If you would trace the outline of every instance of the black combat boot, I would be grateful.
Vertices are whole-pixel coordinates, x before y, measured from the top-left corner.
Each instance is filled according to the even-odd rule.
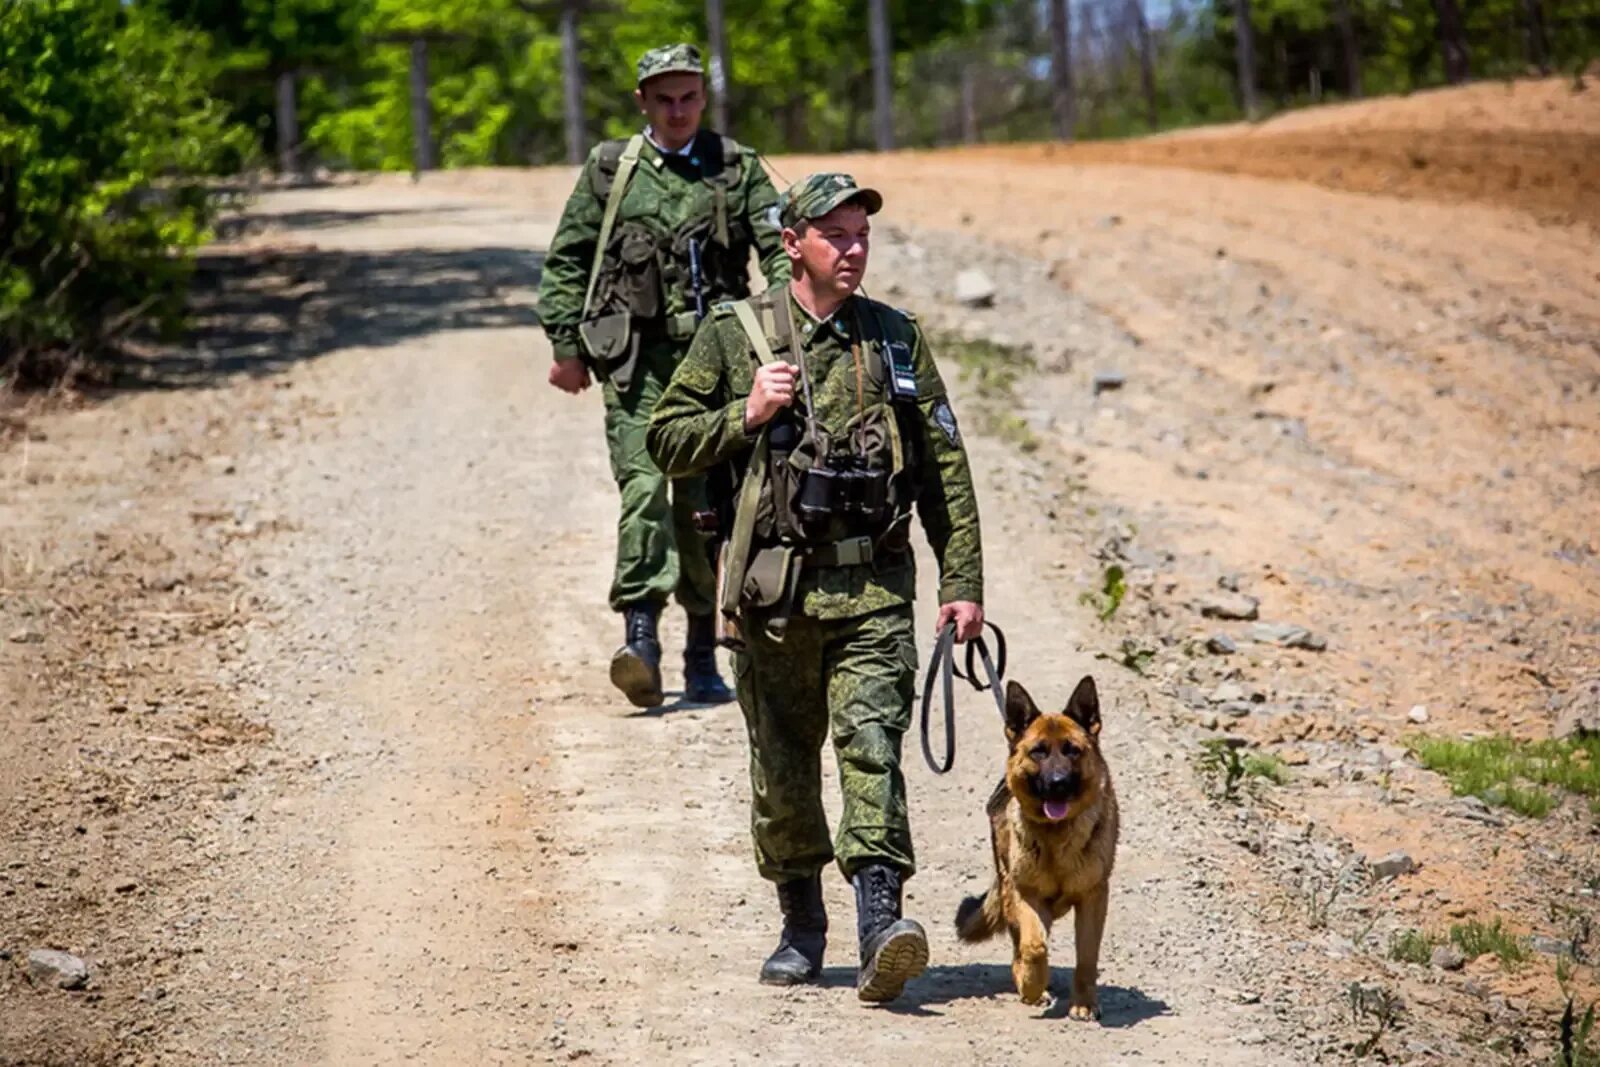
[[[732,701],[735,697],[720,675],[717,665],[714,618],[712,614],[700,615],[688,614],[687,619],[687,634],[684,656],[685,701],[699,704],[724,704]]]
[[[636,707],[647,708],[659,706],[664,700],[660,667],[661,651],[657,629],[660,606],[652,603],[642,603],[624,607],[625,641],[613,656],[610,668],[610,679]]]
[[[778,946],[762,965],[759,978],[763,984],[785,986],[814,982],[819,978],[826,944],[827,919],[823,899],[820,873],[807,878],[795,879],[776,886],[784,922]]]
[[[891,866],[874,864],[858,869],[853,878],[857,898],[860,957],[857,985],[859,1000],[877,1003],[891,1001],[900,995],[907,981],[921,974],[928,964],[929,948],[926,935],[919,923],[901,916],[902,874]]]

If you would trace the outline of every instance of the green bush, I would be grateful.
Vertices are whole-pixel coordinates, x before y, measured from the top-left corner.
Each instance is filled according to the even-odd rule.
[[[171,326],[180,316],[193,250],[206,238],[214,203],[201,179],[240,161],[246,142],[209,95],[206,39],[171,26],[139,4],[124,6],[116,0],[0,0],[0,385],[39,385],[58,379],[84,358],[95,356],[134,325]]]

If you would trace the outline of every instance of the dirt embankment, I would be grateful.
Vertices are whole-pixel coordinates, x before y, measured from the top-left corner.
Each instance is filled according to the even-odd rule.
[[[1010,162],[1107,163],[1179,168],[1313,183],[1331,189],[1388,196],[1467,201],[1516,208],[1550,223],[1580,221],[1600,229],[1600,79],[1590,79],[1588,89],[1577,90],[1571,77],[1484,85],[1293,112],[1259,125],[1207,128],[1154,138],[1073,145],[998,146],[970,151],[980,158]]]

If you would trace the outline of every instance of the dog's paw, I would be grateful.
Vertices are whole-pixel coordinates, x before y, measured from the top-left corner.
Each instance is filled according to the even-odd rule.
[[[1086,1003],[1074,1003],[1069,1006],[1068,1017],[1077,1021],[1098,1021],[1101,1017],[1101,1011],[1096,1001]]]

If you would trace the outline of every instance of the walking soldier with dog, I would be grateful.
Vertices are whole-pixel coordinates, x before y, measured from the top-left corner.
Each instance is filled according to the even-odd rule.
[[[869,216],[881,209],[882,196],[842,174],[812,175],[788,190],[781,201],[782,241],[794,278],[752,299],[721,303],[702,326],[654,411],[647,438],[652,458],[673,478],[708,473],[731,535],[723,553],[719,604],[735,654],[736,687],[751,743],[752,828],[759,872],[775,884],[784,922],[778,947],[761,968],[761,981],[788,986],[820,976],[827,931],[820,872],[833,860],[855,887],[860,957],[857,994],[865,1001],[891,1000],[927,965],[928,943],[921,925],[901,915],[902,889],[915,867],[901,762],[902,739],[911,722],[916,657],[912,609],[915,586],[910,532],[914,511],[940,565],[939,627],[953,623],[961,640],[976,636],[983,625],[981,550],[977,506],[960,431],[926,341],[912,316],[858,295],[869,253]],[[844,800],[837,838],[831,842],[821,799],[820,747],[832,735]]]
[[[644,438],[651,413],[707,309],[720,301],[747,296],[750,252],[756,249],[768,281],[785,281],[789,273],[776,222],[776,192],[754,152],[699,125],[706,102],[701,56],[693,46],[681,44],[650,50],[639,60],[636,100],[649,125],[630,139],[605,142],[591,152],[567,203],[543,266],[539,304],[541,320],[555,354],[548,381],[574,395],[590,386],[592,374],[603,384],[607,446],[621,501],[611,607],[625,616],[625,637],[611,664],[611,679],[637,707],[663,702],[658,616],[668,597],[675,595],[688,613],[684,698],[693,702],[721,703],[733,699],[716,666],[714,614],[715,583],[707,544],[713,534],[703,478],[687,476],[670,480],[649,461]]]

